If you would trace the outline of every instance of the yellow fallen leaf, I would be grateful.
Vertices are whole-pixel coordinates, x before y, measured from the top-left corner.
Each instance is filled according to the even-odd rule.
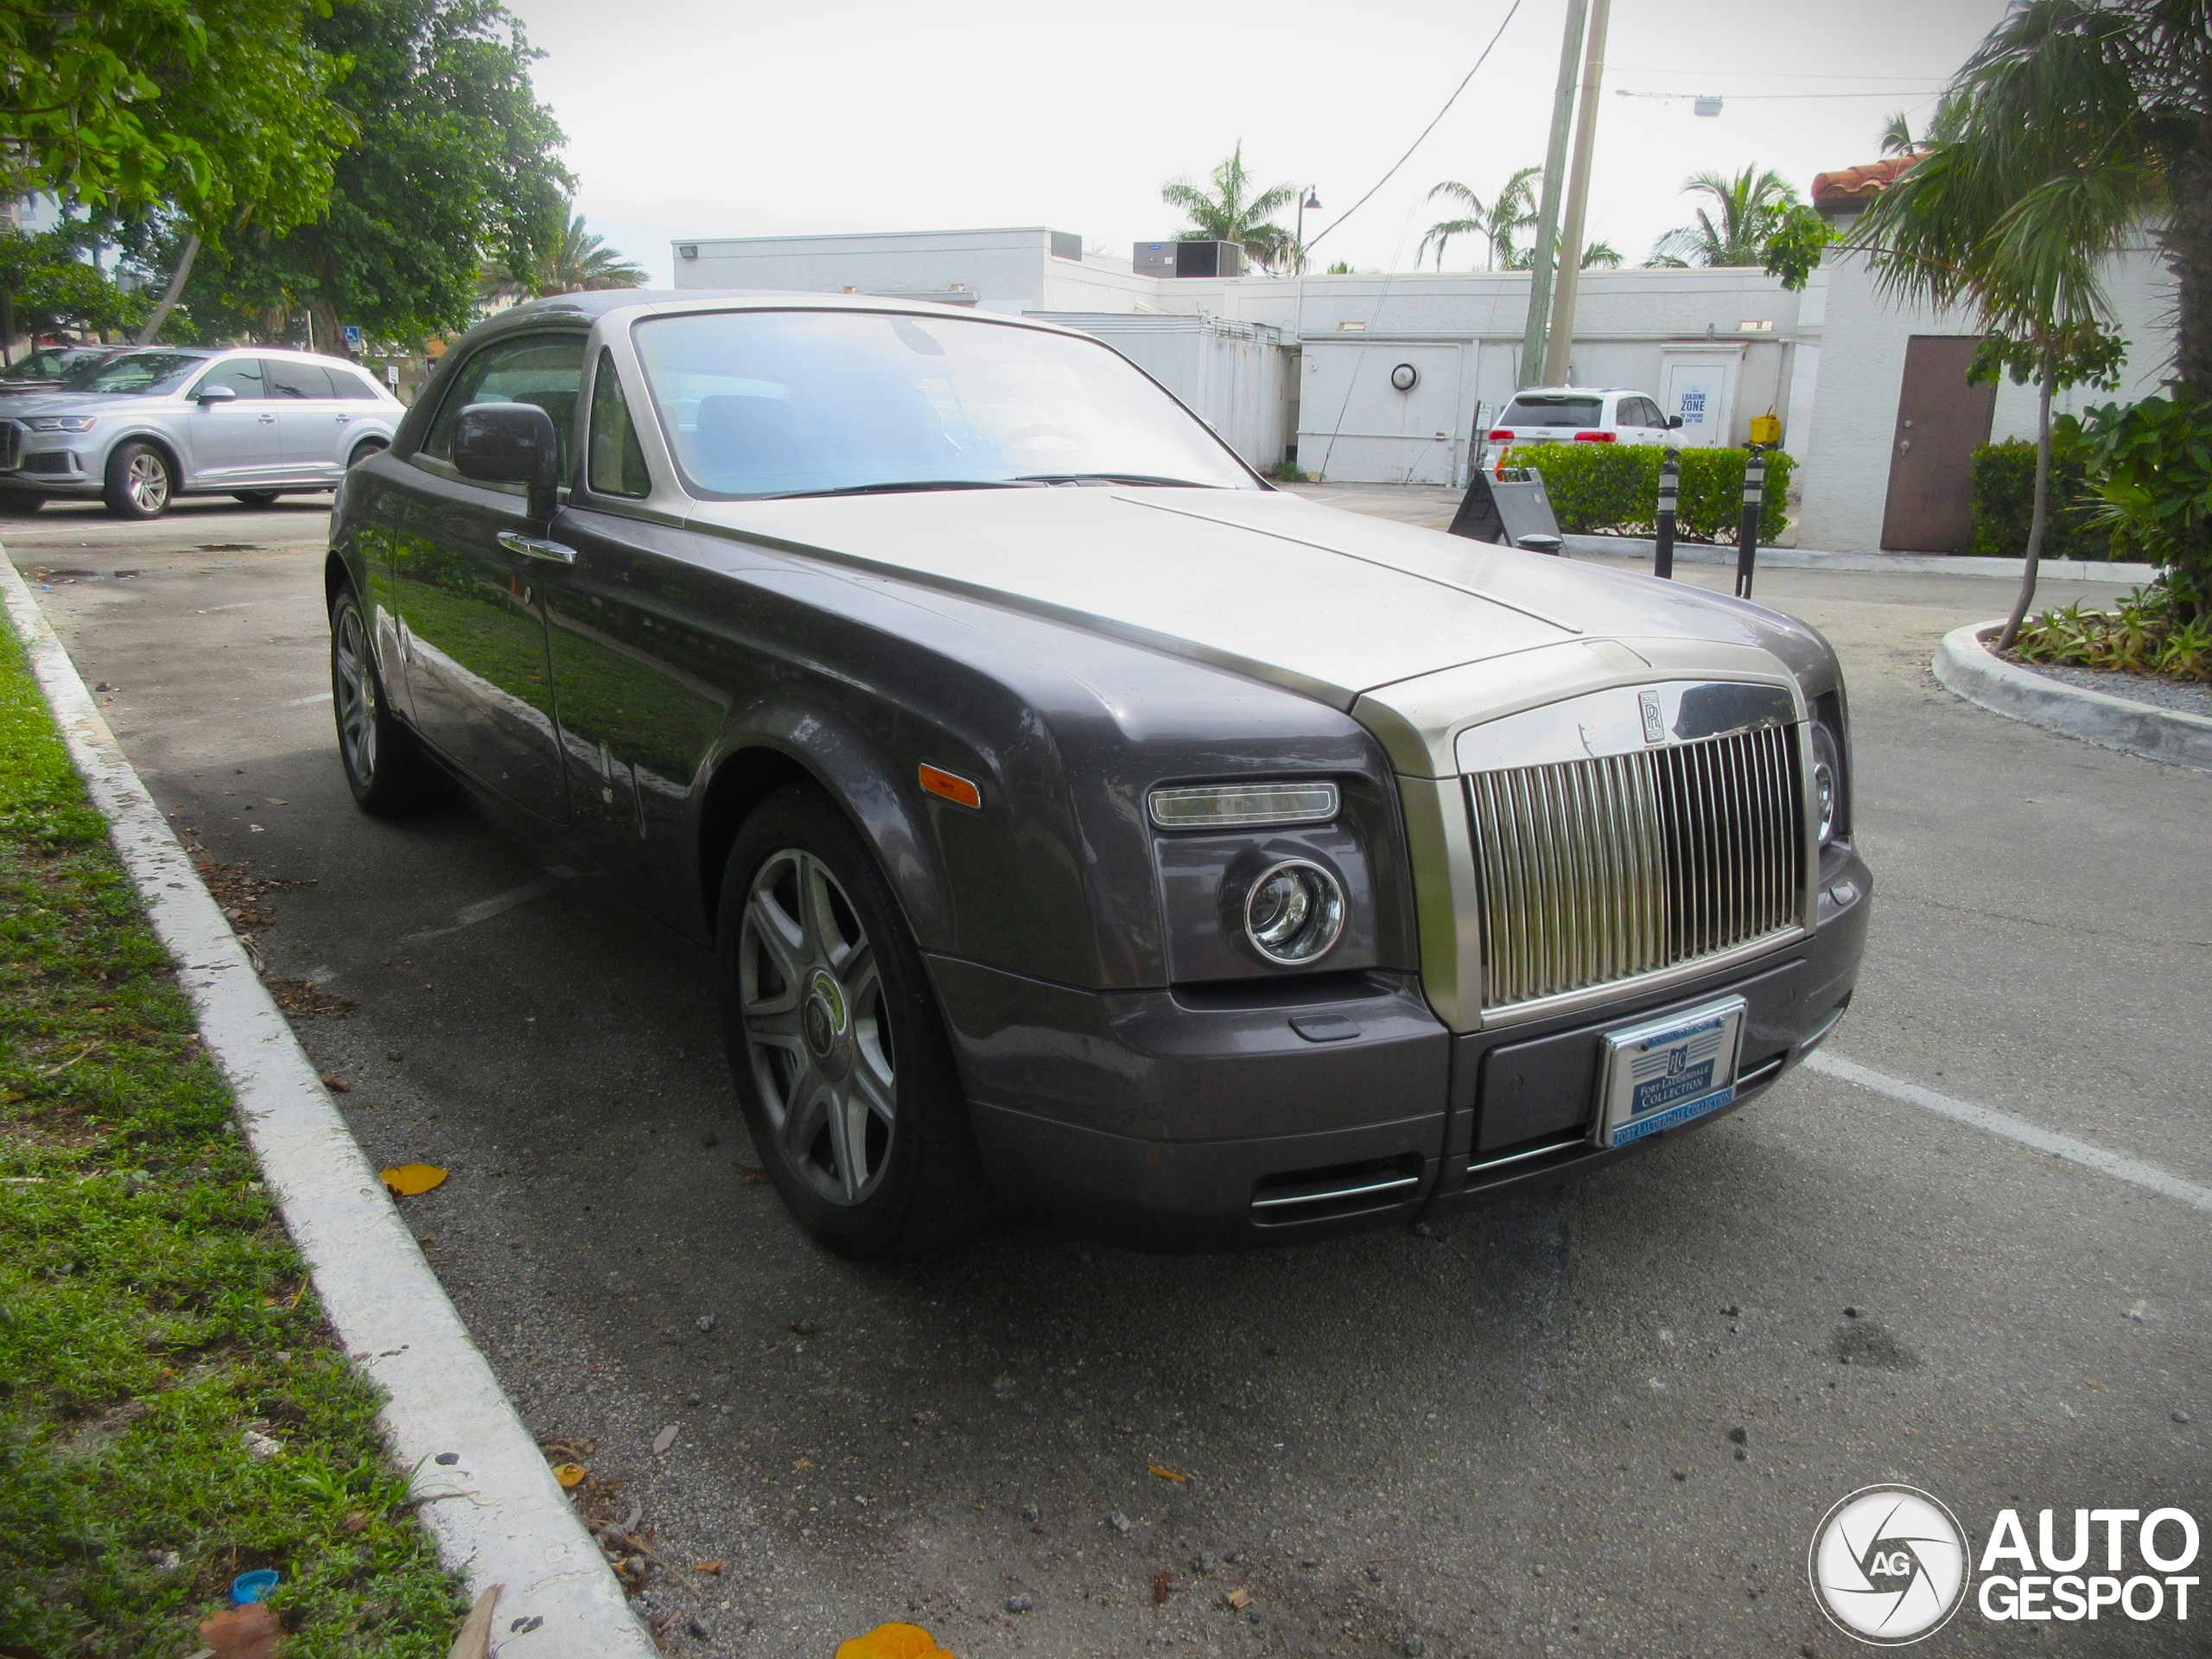
[[[1240,1588],[1229,1593],[1225,1599],[1228,1605],[1233,1609],[1241,1611],[1252,1605],[1254,1597],[1249,1590]]]
[[[447,1179],[448,1172],[442,1167],[423,1164],[409,1164],[384,1169],[380,1173],[380,1179],[397,1195],[410,1196],[424,1193],[440,1185]]]
[[[721,1559],[696,1561],[693,1564],[695,1570],[712,1575],[719,1575],[726,1563]]]
[[[952,1659],[952,1656],[938,1646],[933,1637],[925,1629],[900,1623],[882,1624],[862,1637],[842,1643],[836,1651],[836,1659]]]
[[[582,1465],[570,1462],[555,1465],[552,1471],[558,1484],[564,1489],[572,1489],[581,1484],[587,1477],[587,1470]]]
[[[1180,1484],[1188,1484],[1189,1477],[1156,1463],[1153,1463],[1148,1465],[1149,1472],[1154,1476]]]

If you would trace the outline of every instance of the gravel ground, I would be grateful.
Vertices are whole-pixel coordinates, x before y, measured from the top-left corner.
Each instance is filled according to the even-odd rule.
[[[2037,674],[2079,688],[2094,690],[2137,702],[2212,718],[2212,686],[2147,677],[2129,672],[2025,661],[2013,656],[2004,659]]]

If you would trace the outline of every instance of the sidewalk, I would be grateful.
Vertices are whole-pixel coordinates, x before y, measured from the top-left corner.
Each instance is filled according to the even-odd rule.
[[[1763,545],[1756,556],[1761,567],[1977,576],[2018,583],[2024,560],[1960,556],[1834,551]],[[1357,483],[1283,485],[1289,492],[1325,505],[1441,531],[1448,528],[1465,492],[1437,486]],[[2044,560],[2038,565],[2039,580],[2143,584],[2155,579],[2155,566],[2141,563]],[[1564,538],[1568,557],[1633,563],[1649,570],[1656,553],[1649,538],[1570,535]],[[1676,564],[1734,565],[1734,546],[1677,542]]]

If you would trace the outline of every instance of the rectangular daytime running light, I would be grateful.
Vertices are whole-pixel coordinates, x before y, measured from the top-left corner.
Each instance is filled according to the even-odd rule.
[[[1262,827],[1325,822],[1337,817],[1339,804],[1338,787],[1332,782],[1200,785],[1154,790],[1147,798],[1153,823],[1163,829],[1231,828]]]

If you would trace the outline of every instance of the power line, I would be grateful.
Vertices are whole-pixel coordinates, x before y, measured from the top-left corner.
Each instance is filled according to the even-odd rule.
[[[1907,88],[1882,91],[1791,93],[1786,92],[1719,95],[1732,102],[1749,101],[1855,99],[1924,99],[1938,95],[1929,88]],[[1615,89],[1616,96],[1670,101],[1688,101],[1705,95]]]
[[[1388,182],[1425,140],[1448,111],[1483,65],[1518,10],[1522,0],[1516,0],[1479,57],[1437,114],[1408,148],[1373,187],[1344,212],[1304,245],[1306,253],[1332,230],[1345,221]]]

